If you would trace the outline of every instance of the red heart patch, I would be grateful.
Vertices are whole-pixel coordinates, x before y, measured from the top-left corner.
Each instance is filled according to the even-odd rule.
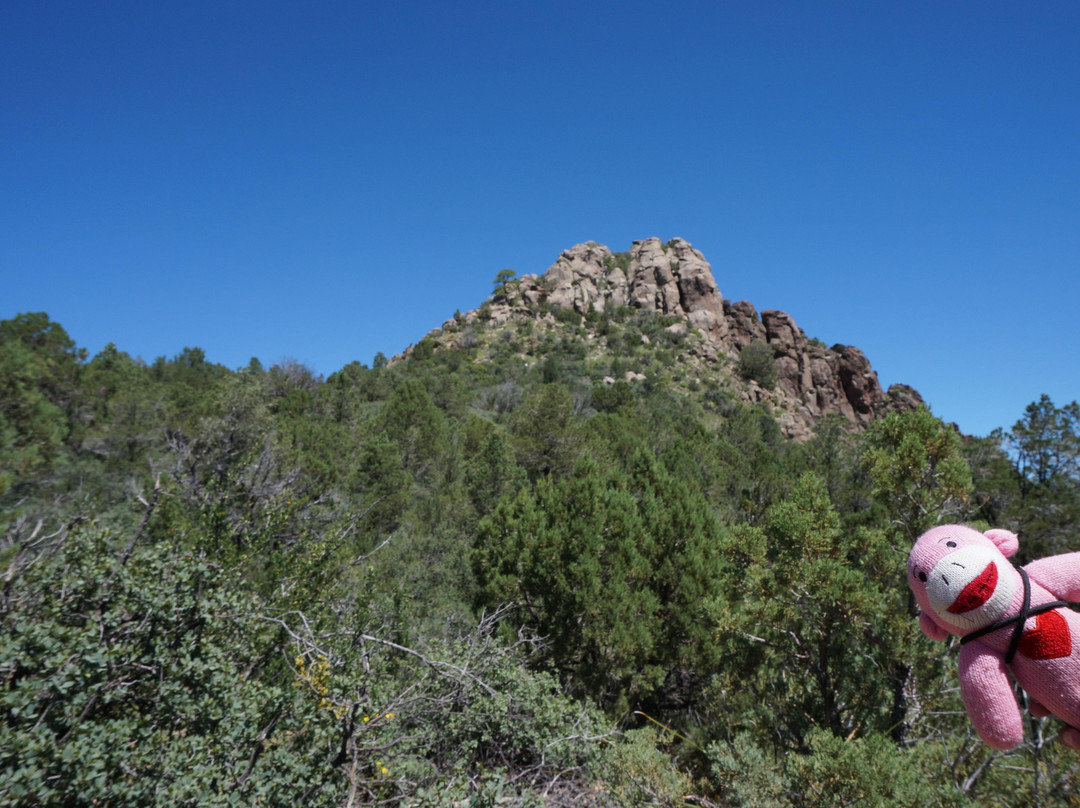
[[[1019,653],[1033,660],[1045,660],[1066,657],[1071,654],[1071,635],[1065,618],[1055,610],[1036,615],[1036,628],[1024,631],[1020,640],[1018,648]]]

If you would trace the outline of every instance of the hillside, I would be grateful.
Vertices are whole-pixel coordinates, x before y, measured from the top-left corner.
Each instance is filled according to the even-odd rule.
[[[517,358],[532,368],[547,359],[549,342],[566,338],[582,341],[595,368],[610,363],[609,385],[619,378],[631,383],[643,381],[650,374],[667,377],[685,389],[716,384],[742,402],[768,406],[788,437],[807,441],[818,423],[830,414],[839,415],[858,428],[889,412],[911,410],[923,403],[917,391],[897,383],[884,392],[868,360],[857,347],[838,344],[828,348],[817,340],[808,338],[789,314],[769,309],[759,314],[751,302],[724,300],[705,257],[679,237],[664,244],[656,237],[634,242],[628,252],[612,253],[606,246],[590,242],[569,248],[542,276],[505,274],[494,294],[477,309],[451,319],[425,337],[424,351],[457,350],[474,346],[482,326],[492,339],[513,339]],[[776,374],[739,373],[740,352],[759,343],[771,352]],[[649,321],[662,323],[661,332],[650,334],[634,328]],[[656,351],[648,349],[655,339],[660,343],[662,367],[655,366]]]
[[[324,379],[297,362],[225,369],[195,346],[144,363],[112,344],[93,357],[43,312],[0,322],[0,804],[14,806],[591,806],[598,808],[649,806],[937,806],[1076,805],[1080,790],[1074,752],[1051,741],[1054,722],[1029,716],[1027,741],[1005,756],[974,740],[957,691],[955,653],[921,635],[905,583],[905,558],[915,536],[939,521],[961,521],[1019,531],[1021,560],[1073,548],[1080,511],[1080,406],[1033,402],[1007,434],[967,439],[932,415],[906,387],[883,393],[861,352],[808,340],[787,315],[723,302],[704,259],[685,243],[650,239],[621,254],[590,243],[568,250],[542,278],[499,273],[496,293],[472,312],[457,315],[392,361],[352,362]]]

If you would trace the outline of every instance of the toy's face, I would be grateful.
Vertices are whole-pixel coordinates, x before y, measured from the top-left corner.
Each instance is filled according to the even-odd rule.
[[[908,581],[922,608],[946,629],[957,632],[981,628],[1001,618],[1008,609],[1017,590],[1019,575],[1001,552],[990,540],[973,530],[963,528],[948,530],[935,529],[922,536],[913,549],[909,560]]]

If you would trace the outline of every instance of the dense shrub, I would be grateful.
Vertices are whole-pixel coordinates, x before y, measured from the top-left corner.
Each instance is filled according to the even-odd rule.
[[[755,381],[764,388],[770,390],[775,388],[777,376],[774,351],[768,344],[760,341],[755,341],[741,348],[736,370],[744,380]]]

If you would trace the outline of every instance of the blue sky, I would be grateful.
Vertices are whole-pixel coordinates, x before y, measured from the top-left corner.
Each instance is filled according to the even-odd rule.
[[[975,435],[1011,425],[1044,392],[1060,405],[1080,397],[1073,322],[1080,282],[1080,4],[1068,2],[542,2],[244,3],[42,2],[0,6],[0,318],[44,310],[93,354],[109,342],[148,361],[197,345],[227,367],[293,358],[326,375],[353,361],[397,353],[454,314],[480,305],[500,268],[542,273],[565,247],[591,239],[625,251],[634,239],[684,237],[705,254],[724,297],[789,312],[810,337],[862,347],[885,385],[904,381],[920,390],[936,414]]]

